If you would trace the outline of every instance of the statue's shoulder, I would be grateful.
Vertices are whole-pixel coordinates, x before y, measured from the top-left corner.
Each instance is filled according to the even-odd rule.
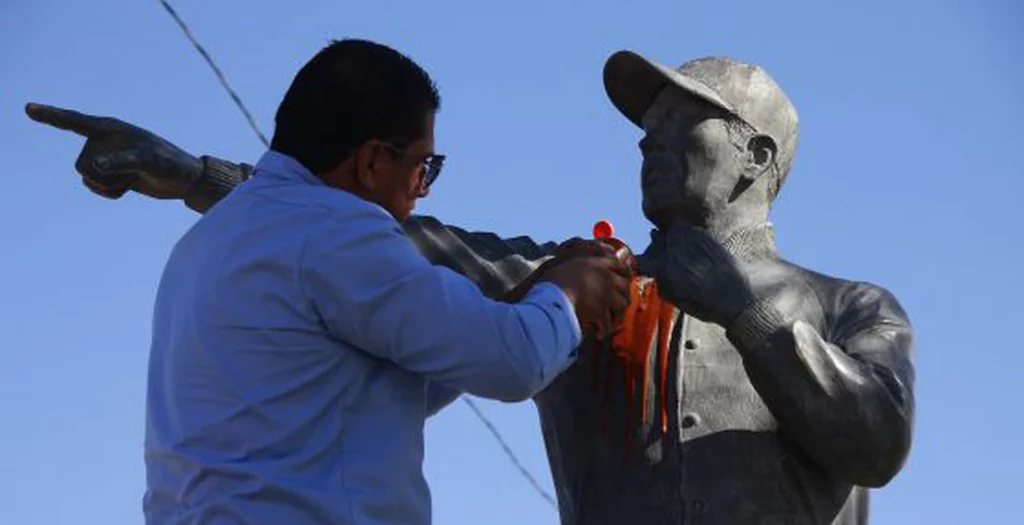
[[[780,260],[790,271],[796,285],[815,295],[828,324],[834,326],[845,326],[858,320],[879,319],[887,319],[897,322],[910,324],[906,312],[893,292],[884,286],[874,282],[846,278],[830,275],[804,267],[788,261]]]

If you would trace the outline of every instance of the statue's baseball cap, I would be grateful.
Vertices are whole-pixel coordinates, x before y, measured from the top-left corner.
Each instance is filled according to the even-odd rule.
[[[606,62],[603,73],[605,89],[614,106],[635,125],[642,127],[642,117],[664,86],[674,85],[746,122],[760,134],[768,135],[774,140],[778,149],[776,159],[782,178],[787,175],[795,153],[798,129],[798,118],[795,108],[783,91],[763,68],[728,58],[718,57],[700,58],[686,62],[674,70],[645,58],[634,52],[625,50],[614,53]]]

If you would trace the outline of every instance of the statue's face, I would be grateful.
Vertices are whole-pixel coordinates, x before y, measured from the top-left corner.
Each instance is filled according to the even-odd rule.
[[[674,86],[662,90],[645,114],[642,121],[645,136],[640,143],[643,159],[641,178],[644,215],[660,229],[678,221],[704,227],[709,216],[724,209],[742,173],[741,151],[730,142],[725,112]]]

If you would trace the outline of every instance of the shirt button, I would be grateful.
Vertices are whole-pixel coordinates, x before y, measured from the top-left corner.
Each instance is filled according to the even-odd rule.
[[[698,344],[697,340],[693,339],[687,339],[684,344],[684,348],[688,350],[692,350],[697,348]]]
[[[687,429],[691,428],[697,425],[700,419],[694,414],[685,414],[682,418],[680,422],[682,428]]]

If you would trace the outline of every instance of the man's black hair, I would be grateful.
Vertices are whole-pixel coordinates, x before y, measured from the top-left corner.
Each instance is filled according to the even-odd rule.
[[[427,73],[412,60],[392,48],[365,40],[347,39],[332,42],[315,56],[298,72],[277,111],[275,132],[271,144],[273,150],[293,157],[313,173],[320,175],[338,165],[355,153],[356,149],[369,139],[389,140],[400,147],[425,137],[425,118],[440,108],[440,98],[435,85]]]

